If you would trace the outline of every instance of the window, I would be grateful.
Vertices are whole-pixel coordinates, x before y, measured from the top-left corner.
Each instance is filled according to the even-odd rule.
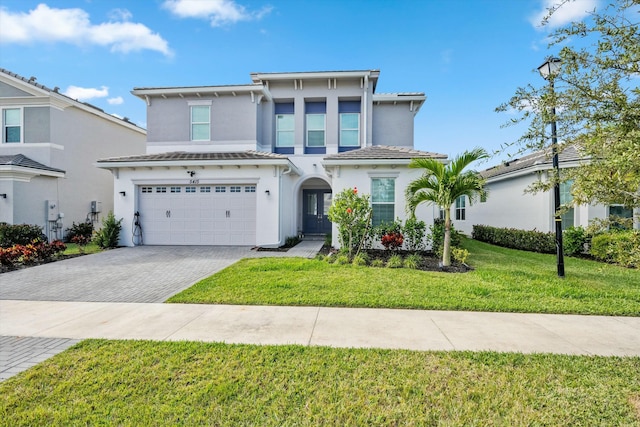
[[[167,188],[165,187],[156,187],[156,193],[165,193],[167,192]]]
[[[275,103],[276,123],[276,147],[294,147],[294,103]]]
[[[21,112],[21,108],[13,108],[11,109],[4,109],[2,118],[3,122],[3,142],[8,143],[18,143],[22,142],[21,133],[22,135]]]
[[[180,193],[181,191],[181,187],[170,187],[170,192],[173,193]]]
[[[372,226],[376,227],[381,224],[387,222],[393,222],[395,217],[394,213],[395,191],[395,178],[373,178],[372,181]]]
[[[455,219],[464,221],[466,218],[466,201],[465,196],[461,196],[457,198],[456,197],[455,208]]]
[[[218,193],[225,193],[226,191],[226,187],[224,186],[215,186],[215,192]]]
[[[185,192],[188,193],[196,193],[196,187],[194,186],[188,186],[186,187],[185,188]]]
[[[153,191],[152,187],[142,187],[141,189],[142,193],[152,193]]]
[[[210,141],[210,106],[195,105],[191,107],[191,141]]]
[[[360,147],[360,134],[359,130],[360,118],[360,101],[339,101],[339,124],[340,128],[339,145],[341,147]]]
[[[200,192],[203,193],[210,193],[211,191],[211,187],[209,186],[202,186],[204,187],[200,187]]]
[[[626,221],[619,221],[622,219],[629,219],[633,218],[633,209],[625,207],[621,205],[613,205],[609,207],[609,220],[613,221],[610,227],[616,229],[623,229],[628,228],[630,224],[627,224]]]
[[[245,188],[245,192],[248,193],[255,193],[256,191],[256,186],[246,186]]]
[[[485,191],[480,194],[480,203],[486,203],[487,199],[487,192]]]
[[[305,104],[306,112],[306,147],[325,147],[326,142],[325,138],[326,106],[326,102],[308,102]]]
[[[240,193],[241,191],[241,186],[230,186],[230,192],[233,193]]]
[[[560,201],[561,205],[568,204],[573,201],[573,197],[571,193],[572,179],[564,182],[560,183]],[[562,230],[565,230],[569,228],[574,226],[574,209],[572,205],[568,210],[561,214],[562,226]]]

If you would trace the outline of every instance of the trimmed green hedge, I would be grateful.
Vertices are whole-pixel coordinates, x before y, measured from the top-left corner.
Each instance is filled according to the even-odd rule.
[[[636,230],[630,230],[626,231],[616,231],[597,235],[592,238],[590,252],[593,257],[601,261],[613,263],[629,267],[640,268],[640,231]]]
[[[41,242],[42,241],[47,241],[47,237],[43,234],[43,230],[39,225],[19,224],[13,225],[3,222],[0,225],[0,247],[9,248],[15,245],[28,245],[35,241]]]
[[[473,239],[500,246],[509,248],[542,253],[556,253],[555,238],[555,233],[545,233],[534,230],[522,230],[510,228],[500,228],[482,225],[473,225],[472,237]]]

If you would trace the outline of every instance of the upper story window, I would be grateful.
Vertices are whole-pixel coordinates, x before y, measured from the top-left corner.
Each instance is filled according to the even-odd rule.
[[[210,111],[211,106],[205,105],[191,105],[191,141],[210,141],[210,122],[211,118]]]
[[[306,124],[306,146],[310,148],[325,147],[326,143],[326,102],[308,102],[305,104]]]
[[[457,198],[456,197],[455,208],[455,219],[464,221],[466,218],[466,198],[465,196],[461,196]]]
[[[360,147],[360,101],[339,101],[339,124],[340,128],[339,147]]]
[[[276,147],[294,147],[294,103],[275,103],[276,123]]]
[[[11,108],[9,109],[3,109],[2,116],[3,133],[2,142],[7,143],[22,143],[22,116],[20,108]]]
[[[372,178],[371,203],[372,201],[372,226],[375,227],[383,223],[392,222],[394,221],[395,209],[395,178]]]

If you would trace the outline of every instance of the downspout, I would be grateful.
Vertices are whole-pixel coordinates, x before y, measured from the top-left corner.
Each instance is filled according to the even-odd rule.
[[[282,219],[283,203],[282,193],[283,185],[283,175],[289,175],[292,171],[291,166],[288,166],[283,172],[279,174],[279,180],[278,203],[278,228],[277,232],[278,240],[278,247],[284,245],[284,239],[281,235],[282,224],[283,218]]]
[[[364,104],[363,108],[364,112],[363,116],[364,116],[363,130],[364,146],[368,146],[367,136],[367,132],[369,120],[367,115],[368,111],[368,94],[369,82],[368,75],[365,75],[364,80]]]

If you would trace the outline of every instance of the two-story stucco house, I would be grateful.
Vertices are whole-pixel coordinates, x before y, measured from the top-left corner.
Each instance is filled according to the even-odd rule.
[[[371,194],[374,223],[406,217],[404,191],[409,181],[419,176],[420,171],[406,167],[412,157],[431,157],[446,160],[445,155],[414,150],[414,118],[425,101],[424,93],[376,93],[379,70],[270,73],[253,73],[249,84],[222,86],[136,88],[131,92],[146,103],[148,130],[146,155],[101,159],[97,165],[114,173],[115,215],[124,220],[121,244],[240,245],[271,247],[282,245],[287,237],[297,235],[324,235],[333,231],[327,215],[333,195],[347,188],[357,187],[361,193]],[[433,221],[433,209],[423,207],[419,214],[425,221]],[[337,244],[337,234],[334,228],[333,243]]]
[[[52,89],[36,82],[35,77],[25,78],[0,67],[0,117],[2,129],[2,137],[0,145],[0,222],[15,224],[27,223],[41,226],[50,240],[63,238],[64,229],[72,224],[88,220],[96,222],[107,212],[113,209],[113,178],[108,172],[95,167],[96,160],[108,156],[141,154],[145,152],[146,131],[130,122],[112,116],[95,107],[60,94],[58,88]]]
[[[526,191],[535,181],[547,181],[553,172],[552,157],[550,150],[542,150],[504,163],[479,172],[486,180],[487,197],[470,206],[466,197],[459,198],[456,202],[452,216],[456,229],[470,235],[475,224],[526,230],[534,229],[544,232],[555,232],[555,210],[553,191],[541,192],[534,194]],[[587,227],[591,221],[597,218],[606,218],[613,215],[628,218],[634,217],[634,210],[618,205],[593,204],[573,206],[562,215],[562,226],[563,230],[573,226]],[[561,170],[579,166],[583,160],[575,148],[571,146],[562,151],[559,156],[559,166]],[[570,180],[560,184],[560,203],[569,205],[572,200]],[[635,215],[636,221],[634,227],[638,228],[638,218],[640,211],[636,209]]]

